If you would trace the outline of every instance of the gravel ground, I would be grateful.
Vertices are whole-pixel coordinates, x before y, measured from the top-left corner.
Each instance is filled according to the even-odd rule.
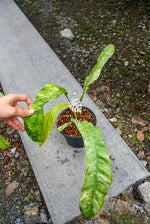
[[[102,1],[94,0],[78,0],[74,1],[58,0],[25,1],[21,0],[16,0],[16,2],[36,28],[41,34],[82,86],[85,78],[90,72],[95,63],[97,57],[107,44],[112,43],[115,45],[116,49],[115,53],[104,68],[100,79],[90,86],[88,93],[93,100],[116,129],[121,136],[145,167],[150,171],[150,117],[149,113],[150,107],[150,90],[149,37],[150,30],[149,23],[150,4],[149,0],[122,0],[118,1],[112,0]],[[23,223],[23,217],[29,209],[27,206],[38,208],[36,218],[40,217],[39,222],[47,223],[51,223],[43,200],[40,194],[39,188],[30,165],[19,136],[17,132],[9,134],[7,126],[0,120],[0,130],[2,135],[11,142],[11,147],[7,150],[0,150],[1,177],[0,182],[0,223]],[[126,223],[145,224],[149,223],[149,213],[144,210],[145,203],[139,198],[135,187],[124,192],[117,197],[109,199],[109,201],[104,204],[104,208],[95,220],[86,222],[82,218],[71,223],[119,223],[117,224]],[[72,41],[62,37],[59,32],[68,27],[73,33],[75,37]],[[14,191],[7,197],[5,192],[8,185],[13,182],[17,179],[17,185]],[[36,194],[40,197],[36,199]]]

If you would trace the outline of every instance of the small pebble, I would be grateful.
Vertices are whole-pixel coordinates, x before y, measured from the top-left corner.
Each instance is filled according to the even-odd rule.
[[[12,148],[10,152],[13,154],[15,154],[16,148],[15,146],[14,148]]]
[[[108,120],[113,123],[113,122],[117,122],[117,118],[112,118]]]
[[[60,31],[61,36],[68,39],[73,40],[75,38],[74,35],[70,29],[65,28],[64,30]]]
[[[125,61],[124,65],[127,66],[129,65],[129,62],[127,61]]]
[[[7,130],[8,135],[10,135],[14,133],[15,131],[16,130],[10,127],[8,127]]]

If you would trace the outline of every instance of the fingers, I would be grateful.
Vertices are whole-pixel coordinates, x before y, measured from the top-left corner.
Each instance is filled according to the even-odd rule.
[[[24,118],[33,114],[34,112],[34,110],[33,109],[25,110],[20,106],[16,104],[13,109],[14,109],[13,116],[9,118],[5,118],[4,121],[10,126],[14,129],[16,130],[20,130],[24,132],[25,130],[24,126],[21,123],[17,118],[16,116],[18,116],[24,119]]]
[[[0,109],[1,107],[0,113],[0,117],[3,118],[6,123],[14,129],[16,130],[20,129],[21,131],[25,131],[25,129],[21,123],[17,118],[17,116],[23,118],[30,116],[34,114],[34,110],[29,108],[32,103],[32,101],[29,95],[27,94],[9,94],[5,96],[0,98]],[[28,109],[24,109],[16,103],[20,101],[25,101],[28,106]]]
[[[27,94],[11,94],[12,96],[12,103],[14,106],[17,102],[21,101],[25,101],[27,103],[28,107],[29,108],[32,103],[32,101],[29,95]]]
[[[6,123],[14,129],[17,130],[25,131],[25,129],[19,120],[15,117],[10,117],[12,118],[7,118],[3,119]]]
[[[32,109],[26,109],[26,110],[22,108],[22,107],[17,104],[13,107],[15,107],[15,116],[18,116],[24,118],[30,116],[34,114],[34,110]]]

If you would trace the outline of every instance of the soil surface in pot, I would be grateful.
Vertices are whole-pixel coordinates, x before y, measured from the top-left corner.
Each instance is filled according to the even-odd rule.
[[[64,124],[71,121],[71,118],[74,118],[74,114],[71,109],[69,109],[67,110],[62,112],[56,122],[58,127],[59,127]],[[82,108],[82,109],[81,113],[78,113],[78,120],[82,121],[87,120],[87,121],[93,123],[94,125],[94,118],[91,112],[85,108]],[[75,124],[72,124],[70,125],[63,130],[63,133],[67,134],[65,135],[74,136],[79,136],[81,135],[77,128]]]

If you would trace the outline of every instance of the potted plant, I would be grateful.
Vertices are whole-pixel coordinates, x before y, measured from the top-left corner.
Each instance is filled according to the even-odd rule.
[[[84,142],[82,136],[77,127],[74,122],[73,124],[71,120],[71,119],[76,117],[75,116],[76,112],[77,114],[77,119],[78,121],[82,121],[87,120],[87,121],[92,123],[95,127],[96,123],[96,117],[93,111],[89,108],[81,105],[80,100],[79,102],[76,98],[72,100],[70,104],[70,107],[68,107],[61,112],[56,121],[57,126],[58,130],[65,138],[68,144],[76,148],[80,148],[84,146]]]
[[[79,100],[75,102],[70,101],[67,90],[57,85],[49,83],[43,88],[40,90],[31,106],[35,111],[33,115],[25,118],[24,123],[25,128],[27,133],[33,141],[38,142],[40,146],[45,142],[51,131],[56,118],[61,110],[70,106],[73,116],[71,116],[69,123],[68,121],[60,126],[58,124],[58,129],[60,132],[71,125],[76,127],[82,136],[86,153],[86,168],[85,179],[81,191],[79,206],[82,214],[85,219],[89,219],[96,215],[99,211],[103,205],[104,199],[108,192],[111,185],[112,179],[112,172],[110,160],[109,156],[105,148],[104,142],[101,135],[101,131],[90,122],[84,119],[80,120],[79,118],[81,114],[82,110],[82,102],[84,95],[88,88],[90,84],[94,82],[99,76],[103,67],[109,58],[113,55],[115,47],[110,43],[99,56],[97,62],[89,76],[86,77],[84,85],[83,92]],[[53,100],[59,97],[61,94],[65,94],[68,101],[68,103],[55,106],[49,111],[44,115],[43,107],[49,100]],[[58,116],[57,125],[59,122],[59,118]]]

